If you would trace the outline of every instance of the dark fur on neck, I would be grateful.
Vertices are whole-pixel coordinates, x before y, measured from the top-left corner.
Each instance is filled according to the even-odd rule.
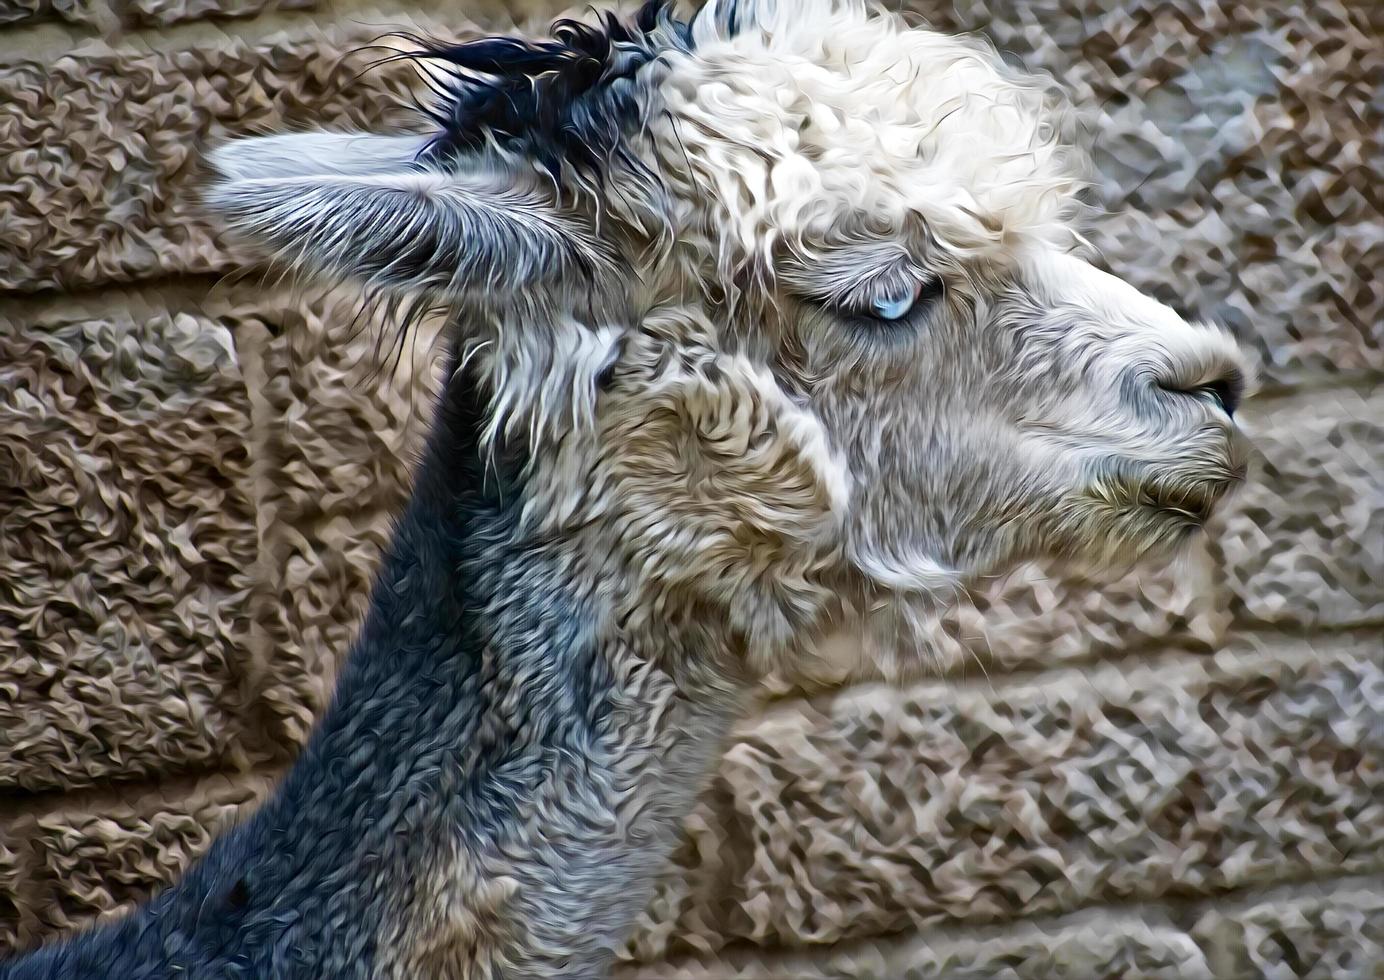
[[[616,642],[598,639],[595,616],[542,553],[517,538],[524,454],[513,446],[482,453],[485,395],[459,373],[442,396],[423,467],[375,589],[367,622],[341,673],[333,702],[295,767],[263,810],[219,841],[185,877],[126,919],[0,967],[2,978],[305,977],[588,975],[602,970],[635,914],[729,715],[691,704],[668,678]],[[689,726],[707,735],[689,740],[678,734]]]

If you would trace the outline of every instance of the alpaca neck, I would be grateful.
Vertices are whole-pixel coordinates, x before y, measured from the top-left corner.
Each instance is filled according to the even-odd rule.
[[[668,674],[666,649],[657,660],[620,642],[558,568],[562,563],[518,535],[522,461],[503,451],[487,462],[475,439],[482,422],[482,398],[458,377],[443,398],[426,459],[373,595],[371,610],[321,724],[276,795],[252,819],[218,843],[186,877],[124,923],[81,939],[29,976],[148,975],[343,976],[583,976],[601,973],[649,896],[652,882],[736,711],[735,683]]]

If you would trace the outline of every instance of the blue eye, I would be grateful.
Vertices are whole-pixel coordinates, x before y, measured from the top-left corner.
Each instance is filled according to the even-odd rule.
[[[910,283],[895,296],[874,299],[871,310],[873,316],[879,319],[887,321],[893,321],[901,319],[910,312],[916,303],[921,292],[921,284],[915,283]]]

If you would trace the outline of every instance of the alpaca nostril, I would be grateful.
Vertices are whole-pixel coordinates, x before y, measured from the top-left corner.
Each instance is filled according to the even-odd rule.
[[[1243,374],[1235,369],[1230,369],[1220,376],[1209,381],[1187,386],[1165,383],[1159,383],[1158,387],[1170,392],[1212,400],[1228,417],[1233,418],[1243,399],[1246,383]]]
[[[1236,373],[1232,373],[1199,386],[1197,390],[1207,392],[1217,400],[1227,416],[1233,418],[1242,400],[1244,388],[1243,378]]]

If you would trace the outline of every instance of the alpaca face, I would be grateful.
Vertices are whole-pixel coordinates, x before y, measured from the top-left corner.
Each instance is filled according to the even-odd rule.
[[[455,100],[439,110],[442,137],[291,136],[231,144],[214,161],[225,176],[210,201],[245,231],[311,270],[358,279],[380,294],[408,292],[458,309],[461,355],[494,392],[492,437],[522,438],[532,461],[525,526],[542,540],[571,543],[589,590],[609,590],[613,618],[635,632],[671,622],[727,621],[763,669],[812,644],[828,623],[862,632],[882,608],[896,613],[885,633],[917,643],[899,623],[963,580],[1037,556],[1107,566],[1173,550],[1244,475],[1244,451],[1231,419],[1247,373],[1237,348],[1217,329],[1192,324],[1079,257],[1077,157],[1068,143],[1069,115],[1051,88],[1010,71],[983,45],[914,29],[846,0],[713,2],[686,28],[652,5],[635,26],[571,31],[549,47],[488,41],[430,52],[451,69]]]

